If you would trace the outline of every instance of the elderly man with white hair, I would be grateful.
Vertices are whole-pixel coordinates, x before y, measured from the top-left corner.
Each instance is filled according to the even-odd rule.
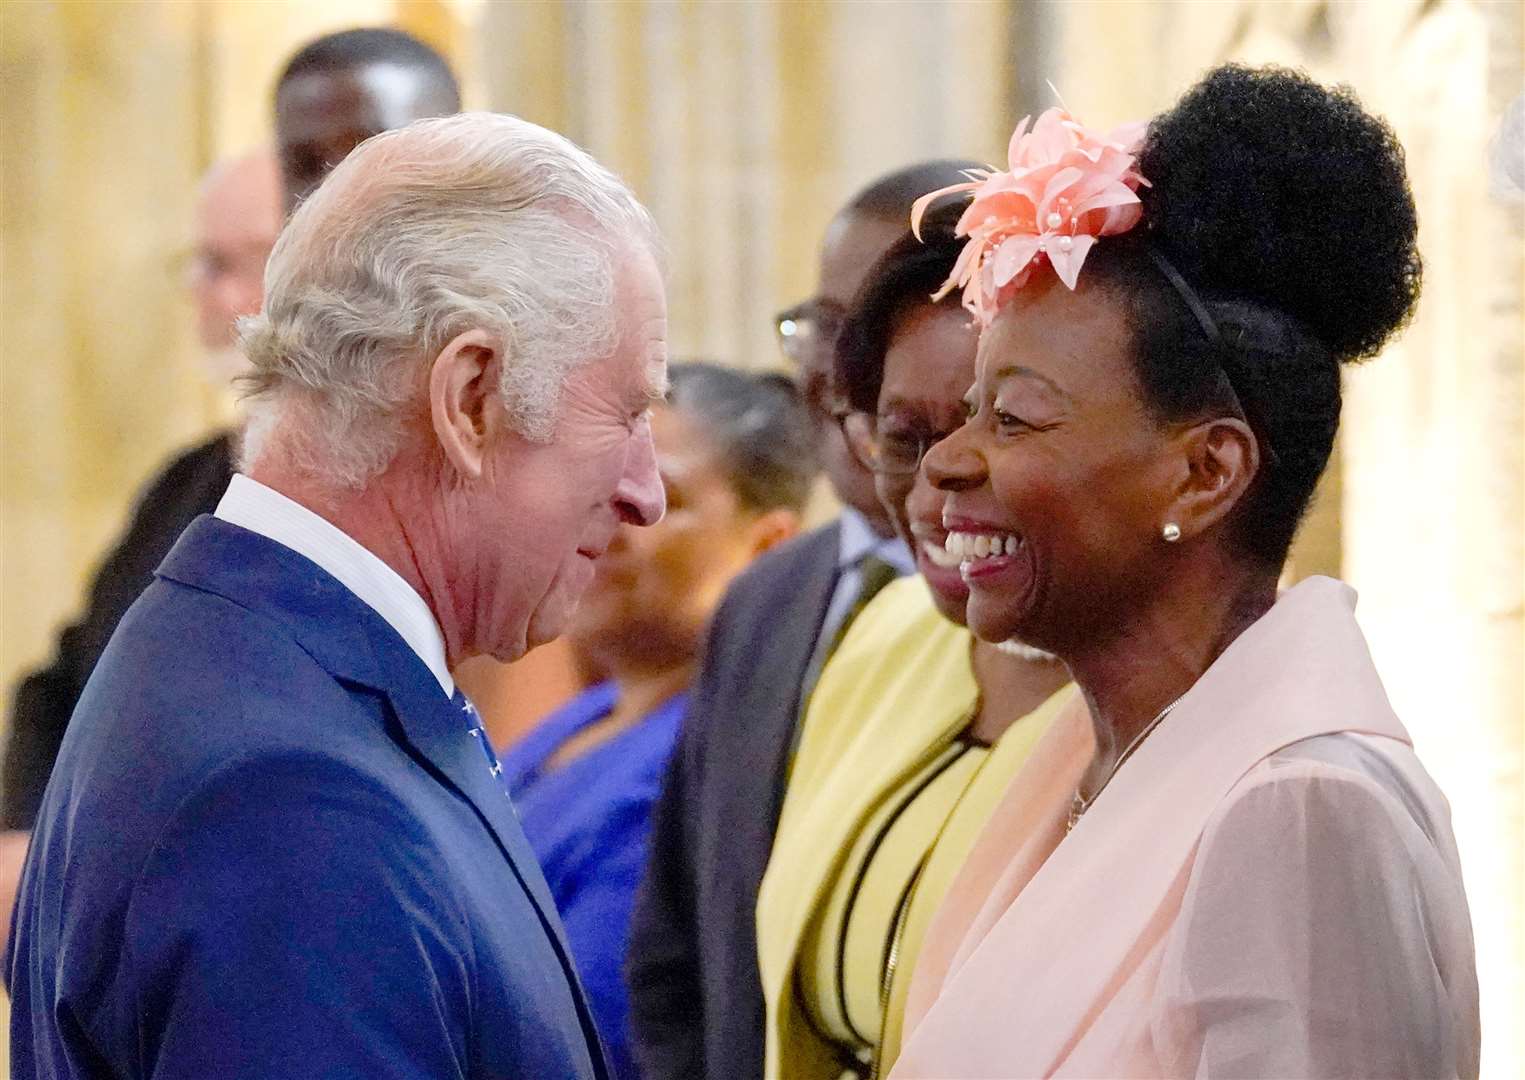
[[[477,653],[508,660],[561,633],[617,525],[654,523],[664,510],[647,409],[665,390],[665,305],[653,222],[622,183],[563,138],[512,117],[472,114],[418,123],[363,143],[295,214],[270,258],[264,313],[245,324],[252,423],[242,466],[214,515],[193,523],[121,625],[82,697],[42,806],[20,891],[8,965],[15,1077],[605,1077],[608,1070],[552,904],[471,704],[453,687],[450,666]]]

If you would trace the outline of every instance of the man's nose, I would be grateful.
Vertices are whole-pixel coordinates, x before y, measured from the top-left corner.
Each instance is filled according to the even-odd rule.
[[[979,486],[985,480],[986,470],[983,458],[973,446],[969,434],[972,425],[967,423],[931,446],[924,457],[922,466],[930,483],[939,490],[947,492],[968,490]]]
[[[655,449],[649,420],[645,420],[630,445],[623,474],[615,492],[615,503],[621,521],[634,526],[650,526],[660,521],[665,512],[665,493],[658,468]]]

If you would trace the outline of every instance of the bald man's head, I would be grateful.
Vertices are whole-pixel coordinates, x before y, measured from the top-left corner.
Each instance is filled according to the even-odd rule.
[[[198,333],[202,347],[220,376],[233,374],[231,358],[236,356],[234,324],[239,317],[256,314],[261,308],[264,267],[283,223],[282,188],[275,152],[267,148],[240,157],[222,160],[210,169],[201,183],[195,218],[195,251],[189,281],[197,306]]]
[[[288,213],[319,184],[328,171],[364,139],[422,118],[452,114],[460,110],[460,92],[455,77],[442,57],[422,42],[400,31],[385,29],[355,29],[321,37],[293,56],[277,83],[275,102],[275,124]]]

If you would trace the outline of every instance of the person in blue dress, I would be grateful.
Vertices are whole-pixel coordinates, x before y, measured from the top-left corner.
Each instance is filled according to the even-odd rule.
[[[652,427],[668,508],[664,520],[649,529],[620,528],[581,604],[573,632],[579,643],[610,675],[549,716],[503,755],[504,774],[532,848],[540,859],[617,1077],[637,1077],[627,1032],[627,996],[621,972],[634,897],[646,860],[651,810],[679,731],[688,687],[695,674],[709,619],[731,579],[762,552],[797,533],[816,470],[814,425],[790,381],[780,376],[748,374],[706,363],[673,366],[668,399],[653,411]]]

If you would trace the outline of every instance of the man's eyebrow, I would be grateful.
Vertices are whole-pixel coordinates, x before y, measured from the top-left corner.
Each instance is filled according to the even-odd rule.
[[[997,370],[994,376],[994,382],[1014,377],[1031,379],[1042,383],[1067,401],[1073,400],[1070,394],[1062,387],[1051,379],[1039,372],[1021,365],[1008,365]]]

